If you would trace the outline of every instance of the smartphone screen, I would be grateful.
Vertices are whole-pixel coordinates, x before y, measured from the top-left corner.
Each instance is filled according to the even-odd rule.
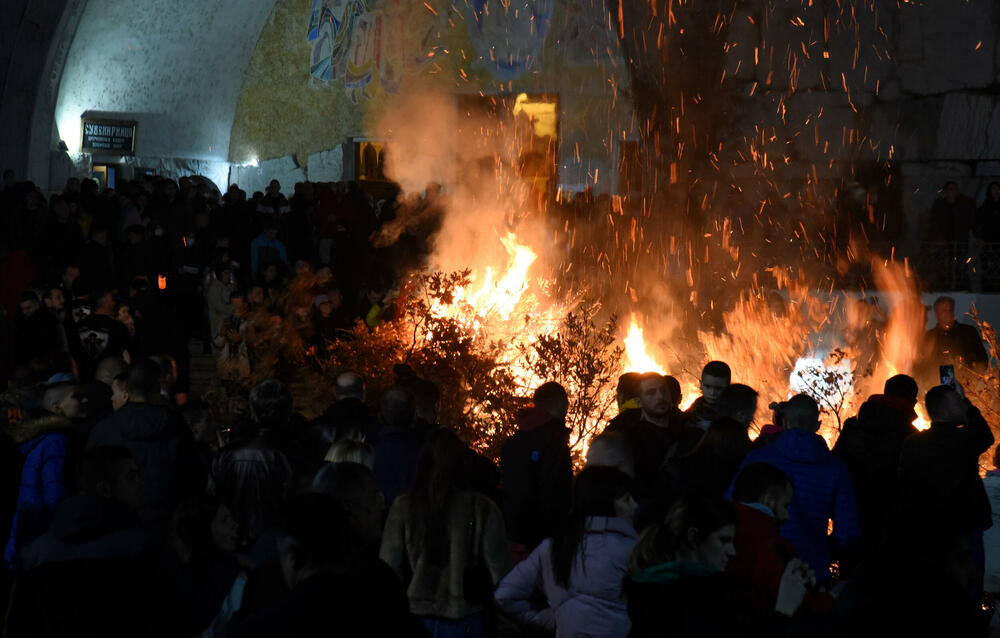
[[[955,386],[954,366],[950,364],[946,365],[940,365],[939,368],[941,385],[948,386],[954,388]]]

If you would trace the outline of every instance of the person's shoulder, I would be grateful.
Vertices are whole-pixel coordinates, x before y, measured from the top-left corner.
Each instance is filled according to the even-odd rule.
[[[703,404],[704,398],[699,396],[687,409],[682,412],[684,414],[690,417],[697,414],[701,408]]]
[[[624,433],[630,430],[641,420],[642,416],[641,409],[636,408],[632,408],[619,413],[609,421],[607,426],[604,431],[610,433]]]
[[[976,326],[966,323],[960,322],[956,322],[955,329],[969,334],[975,334],[978,338],[979,334],[979,330]]]
[[[774,459],[780,456],[776,451],[774,444],[779,436],[768,444],[751,450],[744,458],[743,465],[748,465],[756,462],[769,463]]]
[[[465,490],[457,495],[460,500],[459,502],[465,504],[471,508],[477,518],[485,518],[492,514],[502,516],[498,506],[489,498],[481,493],[470,490]]]

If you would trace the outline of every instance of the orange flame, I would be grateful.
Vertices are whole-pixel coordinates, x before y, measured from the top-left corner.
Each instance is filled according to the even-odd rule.
[[[627,336],[624,340],[626,360],[624,369],[628,372],[656,372],[660,374],[666,374],[666,370],[648,353],[646,346],[642,329],[639,325],[635,316],[633,314]]]
[[[493,319],[498,318],[504,322],[508,322],[513,314],[528,300],[524,298],[529,286],[528,271],[536,259],[536,254],[527,246],[519,243],[515,233],[508,233],[506,237],[500,239],[508,254],[508,264],[501,277],[496,280],[493,267],[487,266],[483,270],[483,280],[477,289],[471,286],[460,288],[456,291],[454,304],[436,306],[433,310],[443,316],[458,317],[472,325],[481,326]]]

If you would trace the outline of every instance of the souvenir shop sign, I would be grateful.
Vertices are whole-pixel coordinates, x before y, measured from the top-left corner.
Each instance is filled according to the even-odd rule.
[[[136,128],[136,121],[129,121],[83,118],[82,123],[81,151],[91,153],[122,155],[134,155]]]

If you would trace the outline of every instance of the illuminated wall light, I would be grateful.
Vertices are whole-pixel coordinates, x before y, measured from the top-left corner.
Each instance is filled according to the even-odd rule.
[[[72,111],[67,110],[57,114],[57,125],[59,136],[66,147],[68,153],[75,154],[80,152],[82,129],[81,116]]]

